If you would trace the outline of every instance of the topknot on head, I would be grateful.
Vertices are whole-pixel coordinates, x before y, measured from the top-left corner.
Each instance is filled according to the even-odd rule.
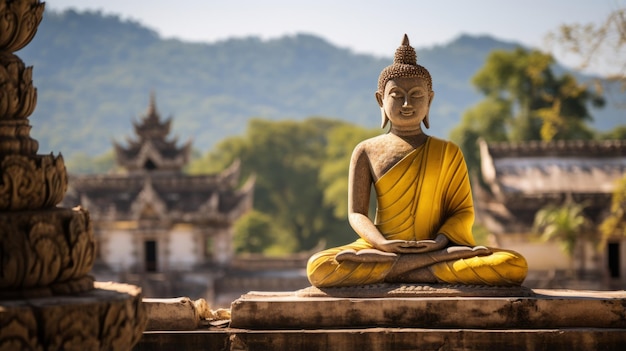
[[[400,46],[396,50],[394,57],[394,64],[406,64],[416,66],[417,64],[417,56],[414,48],[410,46],[409,41],[407,34],[404,34],[403,40]]]
[[[422,66],[417,64],[417,56],[414,48],[410,46],[407,34],[404,35],[401,45],[396,50],[393,64],[383,69],[379,77],[378,84],[378,91],[382,93],[387,82],[392,79],[402,77],[418,77],[426,80],[429,90],[432,90],[432,79],[427,69]]]

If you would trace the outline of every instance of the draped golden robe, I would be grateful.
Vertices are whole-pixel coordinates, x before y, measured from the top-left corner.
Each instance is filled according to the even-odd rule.
[[[467,169],[462,153],[455,144],[435,138],[429,137],[426,143],[410,153],[395,165],[375,183],[377,198],[377,210],[375,224],[386,239],[415,240],[434,239],[438,233],[444,234],[453,245],[476,246],[471,231],[474,219],[474,209]],[[492,248],[490,255],[435,263],[428,268],[435,277],[442,282],[454,284],[510,285],[520,285],[526,277],[527,264],[524,258],[516,252]],[[321,251],[310,258],[307,267],[307,275],[313,285],[319,287],[332,287],[382,283],[395,262],[363,262],[343,261],[339,263],[334,259],[336,254],[347,249],[360,250],[374,247],[361,238],[350,244]]]

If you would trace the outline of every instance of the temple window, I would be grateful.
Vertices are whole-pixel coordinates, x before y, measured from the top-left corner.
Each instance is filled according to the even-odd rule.
[[[148,272],[157,272],[157,242],[154,240],[148,240],[144,242],[144,253],[145,261],[144,259],[145,269]]]
[[[620,278],[620,244],[614,242],[612,243],[608,243],[607,248],[608,268],[611,278]]]

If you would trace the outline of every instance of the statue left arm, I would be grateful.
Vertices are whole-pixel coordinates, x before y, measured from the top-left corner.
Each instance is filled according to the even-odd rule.
[[[440,186],[443,191],[442,193],[441,212],[442,223],[437,233],[445,235],[453,244],[457,245],[476,246],[472,233],[472,226],[474,222],[474,209],[468,170],[461,150],[454,144],[449,142],[446,148],[440,181]]]

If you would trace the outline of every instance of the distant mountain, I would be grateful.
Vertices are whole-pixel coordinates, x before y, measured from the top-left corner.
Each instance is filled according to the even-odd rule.
[[[250,116],[272,119],[302,119],[315,115],[345,120],[370,128],[380,125],[380,113],[374,97],[379,71],[392,61],[391,57],[382,59],[336,47],[319,37],[303,34],[265,41],[254,37],[210,43],[192,43],[160,38],[156,32],[137,23],[97,12],[77,12],[70,10],[61,13],[47,11],[34,40],[24,49],[17,53],[28,66],[34,66],[33,78],[38,90],[38,105],[30,120],[33,127],[31,135],[40,142],[40,153],[59,152],[71,157],[76,152],[98,155],[111,149],[113,140],[124,143],[127,137],[133,136],[132,123],[146,111],[151,90],[155,92],[158,108],[164,118],[172,116],[174,133],[184,139],[192,138],[195,148],[204,153],[224,137],[242,133]],[[483,64],[488,53],[495,49],[513,49],[517,44],[483,36],[477,37],[462,35],[448,44],[427,48],[417,48],[419,62],[428,68],[433,76],[436,94],[431,111],[431,134],[443,137],[458,123],[463,112],[482,97],[470,85],[470,79]],[[596,127],[604,131],[618,124],[620,116],[614,111],[609,110],[596,115]]]

